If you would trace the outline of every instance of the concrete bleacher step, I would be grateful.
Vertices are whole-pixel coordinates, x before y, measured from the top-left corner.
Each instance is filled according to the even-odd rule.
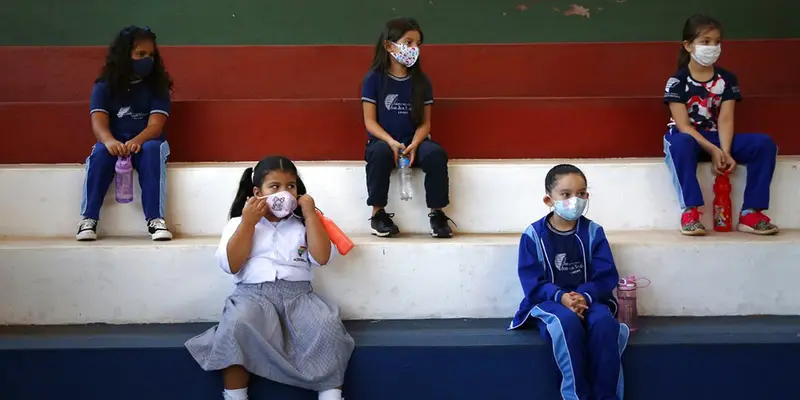
[[[212,258],[218,244],[217,237],[189,237],[166,243],[154,243],[145,238],[112,238],[88,244],[74,242],[71,238],[55,239],[7,238],[0,243],[0,324],[25,325],[104,323],[164,323],[217,321],[226,297],[233,289],[232,279],[217,267]],[[355,235],[356,248],[346,257],[339,257],[333,264],[318,270],[314,289],[340,306],[345,319],[507,318],[514,314],[522,296],[516,269],[519,234],[463,235],[447,241],[418,236],[386,239]],[[685,238],[675,231],[607,232],[621,275],[633,274],[651,279],[652,285],[639,291],[640,314],[657,316],[800,315],[800,292],[795,289],[800,276],[796,260],[800,259],[800,231],[787,230],[774,237],[759,237],[742,233],[718,234],[702,238]]]
[[[548,211],[542,200],[544,193],[544,177],[552,166],[561,162],[572,162],[584,170],[588,177],[591,197],[587,216],[602,224],[608,230],[678,230],[680,217],[678,202],[670,174],[662,159],[646,159],[514,160],[455,160],[450,163],[451,205],[447,210],[461,233],[521,233],[527,225]],[[0,236],[65,236],[74,234],[79,216],[84,170],[82,165],[47,165],[13,166],[0,166],[0,184],[10,195],[0,197],[0,210],[14,210],[0,219]],[[167,220],[175,233],[186,236],[219,234],[226,222],[229,208],[244,169],[254,163],[168,164]],[[368,219],[371,211],[367,205],[364,162],[299,162],[298,166],[303,179],[320,208],[344,230],[353,235],[370,234]],[[800,157],[780,157],[772,185],[771,208],[768,213],[779,226],[788,229],[800,229],[800,208],[794,205],[800,185]],[[115,202],[112,183],[101,214],[100,235],[145,236],[145,229],[137,185],[134,203],[122,205]],[[427,233],[429,229],[423,186],[424,175],[418,170],[415,176],[415,198],[409,202],[399,201],[397,179],[393,179],[388,210],[396,214],[396,222],[405,233]],[[740,167],[734,177],[732,200],[737,213],[741,204],[746,174],[745,167]],[[698,170],[707,205],[712,203],[712,179],[709,164],[701,164]],[[704,222],[711,227],[711,214],[705,213]]]
[[[378,321],[345,322],[356,343],[344,386],[347,400],[555,399],[559,398],[559,378],[550,347],[532,330],[505,332],[506,320]],[[62,398],[93,400],[169,400],[176,399],[213,400],[221,398],[220,374],[203,372],[183,347],[184,341],[206,329],[210,324],[180,324],[174,325],[79,326],[63,327],[0,327],[0,387],[6,400],[46,400]],[[655,400],[696,399],[780,399],[796,397],[796,361],[800,354],[800,317],[738,317],[734,318],[643,318],[641,330],[633,335],[624,355],[625,398]],[[251,382],[250,399],[315,400],[317,394],[256,378]]]

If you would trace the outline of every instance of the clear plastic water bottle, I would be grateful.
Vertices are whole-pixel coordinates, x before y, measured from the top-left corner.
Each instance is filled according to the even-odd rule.
[[[410,163],[410,159],[406,156],[401,156],[398,163],[399,176],[400,180],[400,199],[407,202],[413,198],[413,172]]]
[[[129,203],[133,201],[133,167],[131,157],[119,157],[115,165],[115,179],[116,199],[118,203]]]

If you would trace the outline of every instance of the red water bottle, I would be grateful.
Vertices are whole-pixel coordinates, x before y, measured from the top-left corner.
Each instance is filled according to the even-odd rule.
[[[720,232],[730,232],[732,229],[732,206],[730,197],[731,189],[731,185],[727,169],[723,174],[716,177],[713,187],[714,194],[713,207],[714,230]]]

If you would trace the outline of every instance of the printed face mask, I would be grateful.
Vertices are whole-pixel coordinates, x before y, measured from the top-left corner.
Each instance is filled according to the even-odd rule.
[[[141,78],[147,77],[151,72],[154,65],[154,59],[151,57],[147,57],[145,58],[132,60],[132,68],[135,75]]]
[[[565,200],[553,200],[553,204],[555,213],[567,221],[575,221],[582,215],[586,208],[587,204],[587,200],[579,197],[572,197]]]
[[[297,207],[297,200],[292,194],[286,191],[283,191],[266,196],[266,202],[273,215],[278,218],[284,218],[290,215]]]
[[[394,58],[403,65],[407,67],[412,67],[416,63],[420,53],[419,47],[411,47],[401,43],[393,43],[400,51],[391,53]]]
[[[691,55],[694,60],[701,65],[707,67],[713,65],[717,61],[721,54],[721,45],[712,46],[706,45],[695,45],[695,51]]]

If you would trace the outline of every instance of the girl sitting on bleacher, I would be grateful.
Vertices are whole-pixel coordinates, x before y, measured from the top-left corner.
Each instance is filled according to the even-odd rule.
[[[86,162],[86,172],[81,210],[82,219],[79,224],[76,239],[80,241],[95,240],[101,206],[115,174],[115,165],[119,157],[131,156],[133,166],[138,172],[142,203],[147,229],[153,240],[171,240],[172,236],[164,221],[166,186],[166,161],[170,151],[163,130],[170,111],[172,82],[165,68],[156,44],[156,36],[150,29],[131,26],[120,31],[109,48],[104,67],[93,88],[90,104],[92,127],[97,142]]]
[[[186,342],[187,349],[205,371],[222,370],[225,400],[247,400],[250,373],[270,380],[319,392],[319,400],[341,400],[344,376],[354,345],[341,320],[338,308],[315,294],[312,288],[313,268],[326,265],[337,251],[315,211],[315,202],[307,193],[294,164],[286,158],[274,156],[262,159],[254,168],[247,168],[242,175],[237,193],[230,210],[230,220],[224,229],[215,258],[221,269],[232,276],[237,287],[227,301],[219,325]]]
[[[400,231],[392,219],[393,215],[386,212],[391,174],[402,156],[408,157],[412,167],[420,167],[425,174],[426,203],[429,208],[430,235],[437,238],[450,238],[453,234],[449,219],[442,209],[449,204],[448,156],[441,146],[430,139],[432,105],[434,101],[431,83],[423,72],[419,59],[420,47],[423,41],[423,33],[415,19],[399,18],[388,21],[378,41],[372,67],[363,80],[362,95],[363,116],[368,136],[365,154],[368,198],[367,205],[372,206],[371,228],[375,236],[386,237],[397,235]]]
[[[609,244],[601,226],[583,216],[589,197],[586,178],[582,171],[573,165],[563,164],[552,168],[546,176],[544,201],[553,211],[527,228],[520,240],[518,260],[518,273],[525,297],[508,329],[515,329],[523,326],[530,316],[535,317],[540,333],[552,346],[556,363],[562,375],[561,393],[564,400],[621,400],[623,395],[621,356],[627,344],[629,328],[615,319],[617,302],[612,292],[618,283],[619,277]]]
[[[705,227],[700,221],[700,207],[704,204],[702,192],[697,178],[698,157],[710,158],[714,173],[734,172],[738,163],[746,164],[747,168],[747,182],[737,230],[761,235],[776,234],[779,230],[762,211],[769,207],[771,181],[776,164],[777,146],[770,137],[763,133],[734,134],[734,105],[742,99],[737,78],[734,74],[716,65],[717,60],[721,53],[721,24],[716,20],[706,15],[694,15],[687,20],[684,27],[677,72],[667,80],[663,101],[668,104],[672,116],[664,141],[664,151],[677,191],[682,212],[681,223],[681,233],[692,236],[705,235]]]

